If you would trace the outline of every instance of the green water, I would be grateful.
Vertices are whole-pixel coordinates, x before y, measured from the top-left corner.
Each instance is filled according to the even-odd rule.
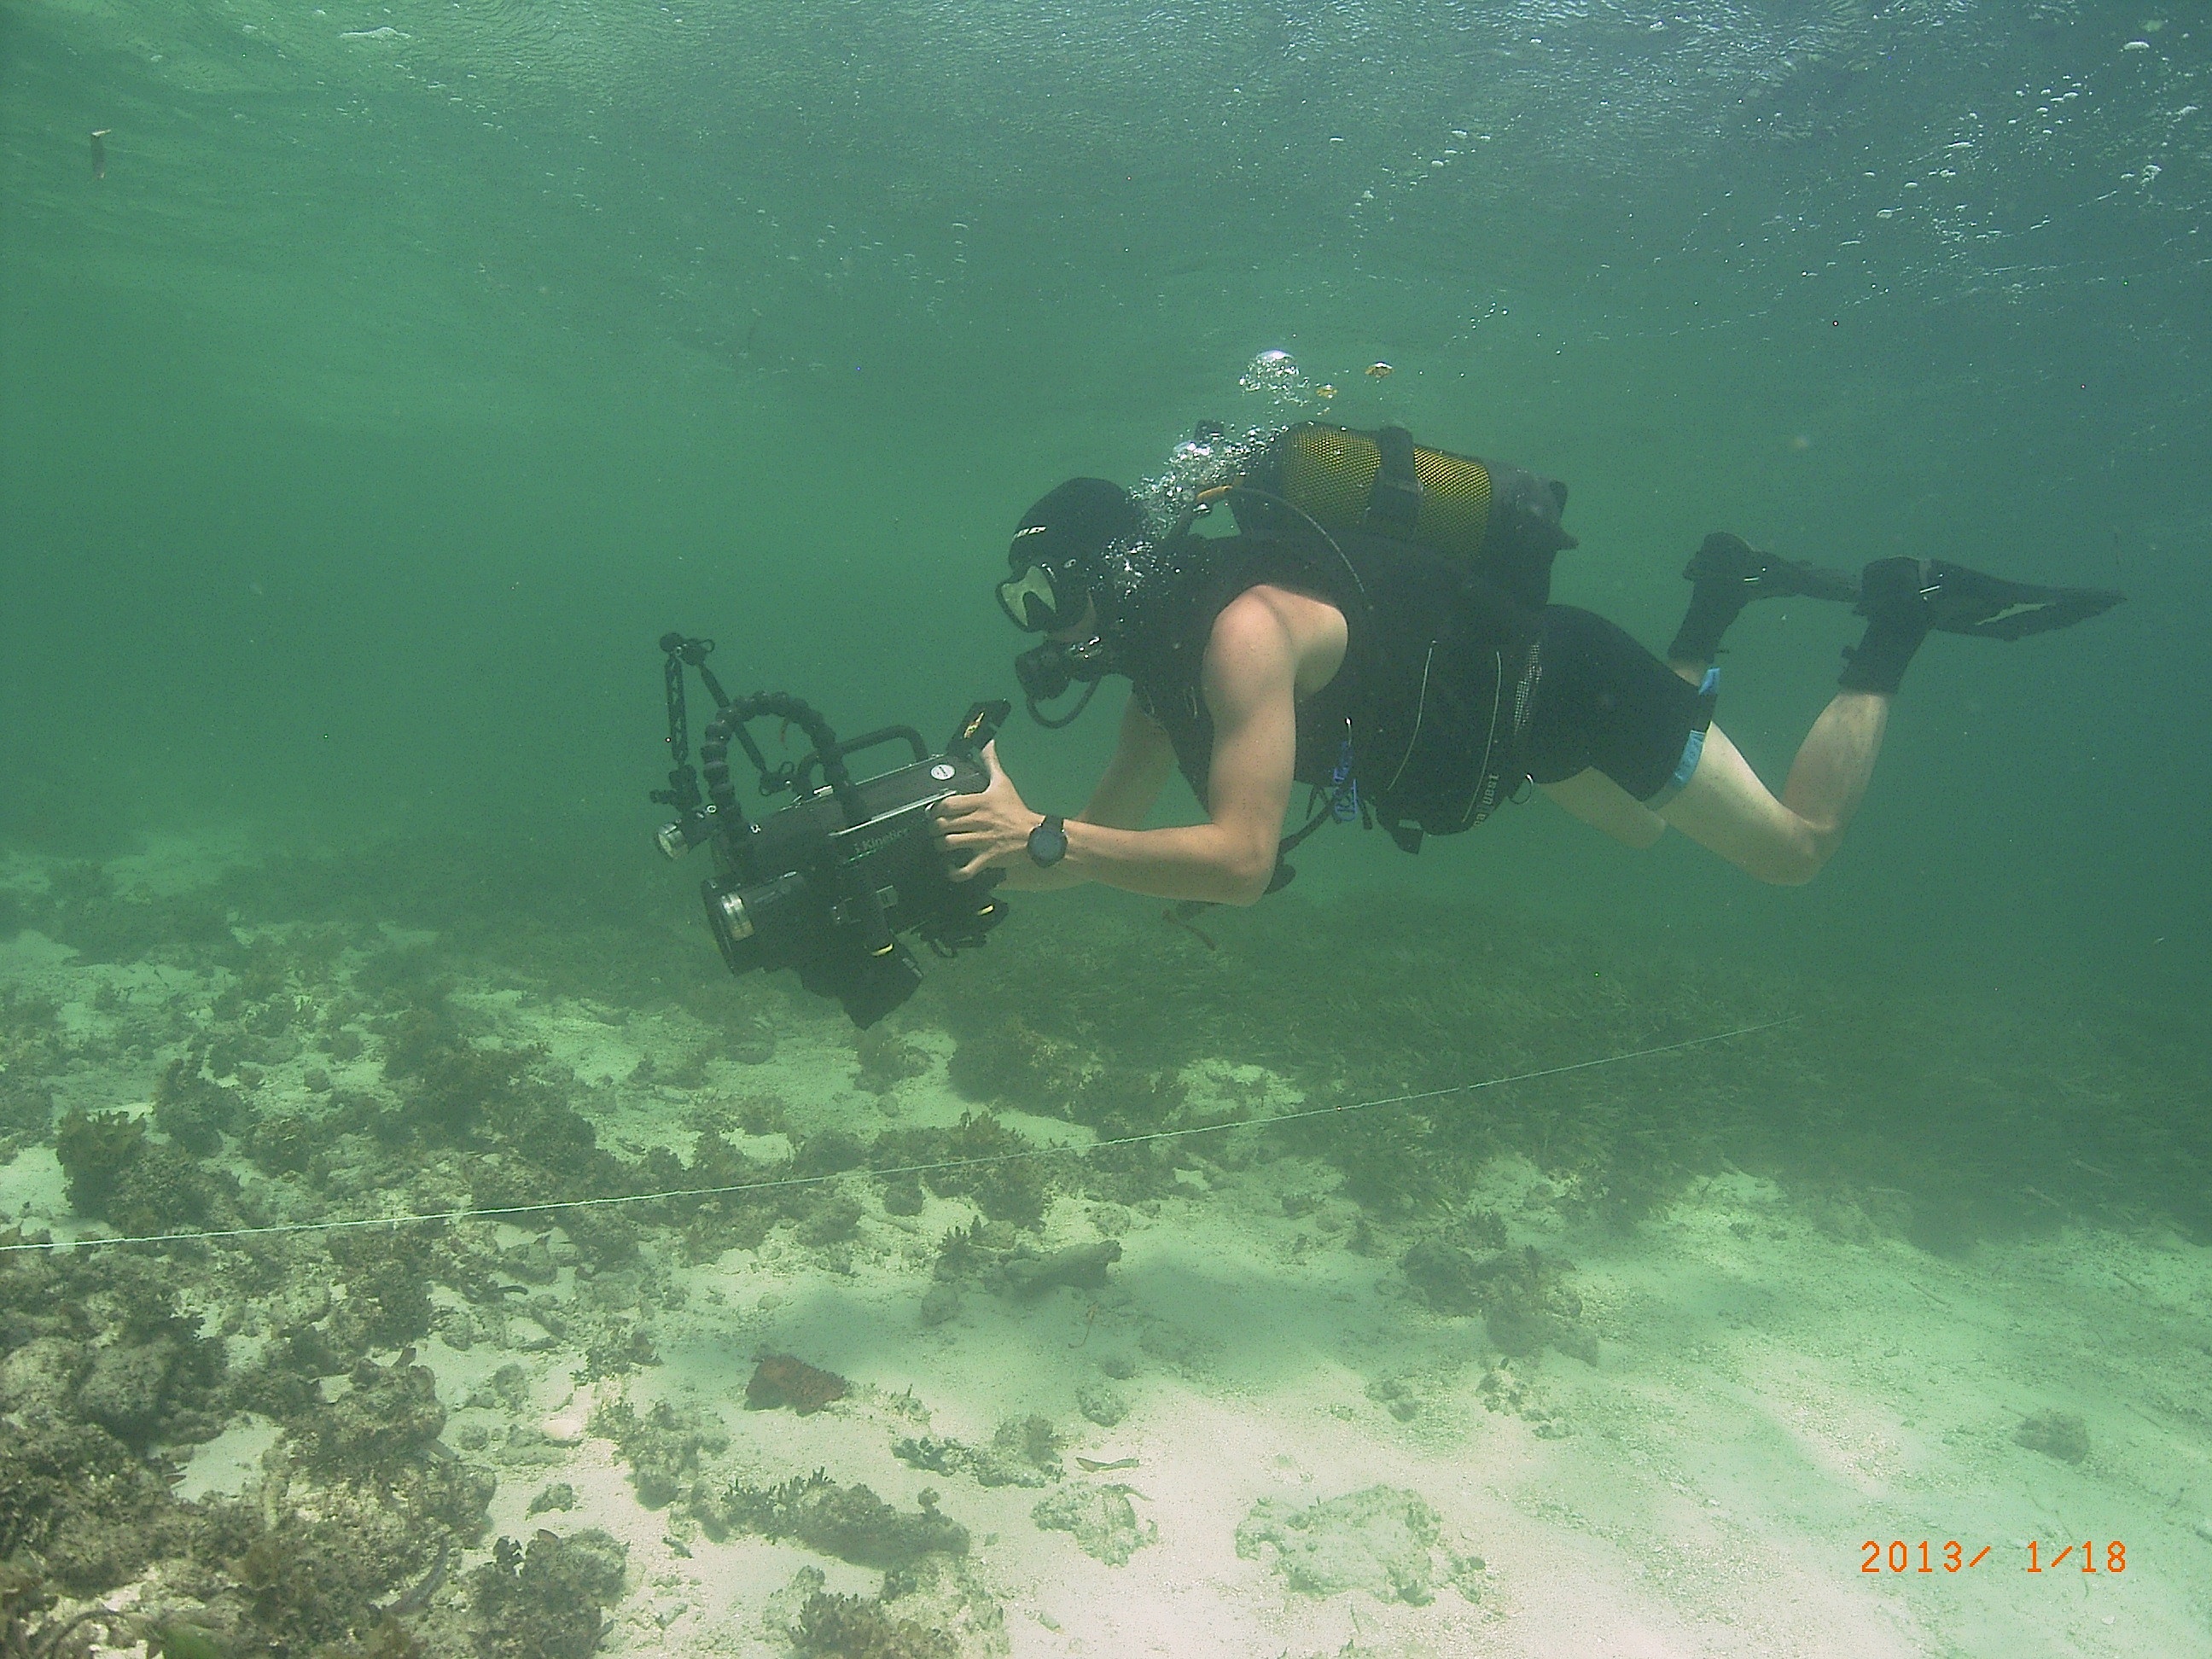
[[[726,684],[793,690],[848,730],[901,720],[935,735],[975,696],[1013,695],[1013,638],[988,592],[1024,507],[1069,473],[1142,477],[1200,418],[1267,419],[1237,378],[1255,352],[1279,347],[1340,395],[1306,411],[1541,470],[1573,489],[1555,592],[1662,645],[1680,614],[1682,560],[1711,528],[1832,567],[1919,552],[2036,580],[2124,587],[2129,604],[2073,631],[2008,645],[1937,637],[1911,669],[1862,818],[1813,887],[1764,890],[1680,839],[1632,856],[1537,800],[1407,860],[1377,836],[1335,831],[1305,853],[1296,921],[1224,921],[1224,954],[1374,915],[1446,956],[1422,906],[1459,900],[1728,981],[1725,1014],[1825,1020],[1804,1065],[1885,1101],[1875,1120],[1942,1132],[1905,1160],[1916,1192],[1971,1169],[2000,1231],[2040,1214],[2017,1188],[2207,1226],[2173,1172],[2203,1168],[2212,733],[2203,636],[2212,623],[2212,33],[2184,6],[1954,0],[1318,5],[578,3],[0,1],[0,841],[41,862],[189,847],[374,856],[340,898],[233,892],[246,926],[338,915],[496,935],[504,915],[669,938],[691,878],[651,859],[646,790],[661,782],[659,634],[712,635]],[[1771,781],[1828,696],[1850,619],[1806,602],[1757,607],[1731,635],[1719,721]],[[1022,902],[997,965],[932,964],[931,1016],[989,992],[1048,1022],[1150,911],[1087,896]],[[1104,707],[1060,735],[1012,725],[1001,752],[1032,804],[1075,811],[1112,742]],[[2095,1112],[2033,1080],[2078,1018],[2087,1067],[2148,1089],[2113,1150]],[[1298,991],[1243,969],[1176,988],[1224,1042]],[[1847,1118],[1783,1136],[1776,1169],[1881,1173]],[[1396,984],[1369,939],[1284,959]],[[2034,1030],[2014,1073],[1977,1023],[2001,1011]],[[1547,1060],[1644,1038],[1565,1021]],[[1346,1056],[1389,1085],[1438,1081],[1382,1048]],[[1157,1040],[1133,1005],[1101,1048]],[[1997,1156],[2061,1122],[2066,1140]]]
[[[2018,29],[1973,8],[1779,5],[1666,20],[1657,10],[1337,7],[1310,18],[1005,6],[858,11],[702,4],[631,18],[582,6],[178,9],[157,21],[90,6],[7,9],[4,337],[5,769],[33,793],[151,827],[215,813],[332,837],[358,827],[629,811],[654,742],[651,639],[671,624],[718,636],[733,683],[789,685],[850,724],[901,715],[934,728],[971,695],[1007,689],[1008,641],[982,587],[1020,507],[1066,471],[1139,475],[1199,416],[1243,416],[1235,377],[1254,350],[1282,345],[1345,392],[1330,411],[1543,469],[1575,489],[1559,591],[1661,641],[1680,599],[1680,559],[1712,526],[1844,566],[1904,548],[1955,553],[2024,575],[2126,586],[2130,608],[2066,640],[1932,651],[1916,672],[1865,823],[1820,891],[1772,902],[1688,856],[1624,866],[1554,823],[1508,826],[1407,867],[1366,845],[1320,860],[1370,878],[1487,884],[1664,921],[1728,908],[1778,939],[1837,937],[1877,951],[1931,917],[1960,949],[2094,954],[2100,971],[2166,985],[2203,957],[2205,699],[2195,693],[2204,530],[2204,167],[2203,33],[2180,18],[2147,35],[2134,8],[2042,6]],[[1723,721],[1772,771],[1816,709],[1847,628],[1831,614],[1740,629]],[[1110,721],[1007,746],[1043,798],[1073,801]],[[93,178],[86,132],[106,126],[106,176]]]

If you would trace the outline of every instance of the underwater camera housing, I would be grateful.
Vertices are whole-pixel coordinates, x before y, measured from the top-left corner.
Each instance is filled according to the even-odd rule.
[[[728,699],[704,662],[714,641],[663,636],[672,770],[652,799],[681,813],[655,835],[662,852],[673,860],[702,842],[711,844],[717,872],[701,884],[708,922],[731,973],[793,969],[808,992],[837,1000],[857,1026],[870,1026],[904,1002],[921,982],[921,969],[901,935],[914,934],[941,957],[980,943],[1006,912],[994,893],[997,872],[955,882],[927,811],[948,794],[981,792],[989,781],[979,753],[1010,713],[1006,702],[977,702],[941,750],[933,753],[914,728],[899,725],[842,740],[811,705],[781,692]],[[791,793],[793,802],[756,822],[745,817],[730,776],[728,749],[738,742],[757,773],[763,796]],[[771,766],[746,727],[750,720],[774,718],[801,731],[812,747],[803,758]],[[683,669],[696,667],[719,710],[701,734],[699,769],[690,766]],[[856,781],[847,765],[849,757],[889,744],[904,744],[910,763]]]

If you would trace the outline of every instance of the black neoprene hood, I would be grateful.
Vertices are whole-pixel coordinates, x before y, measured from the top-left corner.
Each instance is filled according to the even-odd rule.
[[[1022,519],[1008,550],[1009,568],[1017,573],[1031,565],[1044,565],[1060,569],[1085,569],[1114,544],[1136,539],[1146,532],[1144,513],[1129,492],[1109,480],[1076,477],[1063,483],[1038,501]]]

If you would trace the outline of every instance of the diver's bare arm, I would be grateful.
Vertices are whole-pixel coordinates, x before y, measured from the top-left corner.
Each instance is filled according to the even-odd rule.
[[[1174,770],[1174,753],[1166,731],[1142,708],[1133,693],[1124,708],[1115,752],[1079,817],[1085,823],[1123,830],[1139,830]]]
[[[1209,822],[1194,826],[1139,830],[1083,821],[1068,823],[1068,854],[1052,872],[1057,885],[1087,880],[1155,897],[1248,905],[1263,895],[1273,872],[1296,755],[1295,656],[1292,642],[1279,615],[1267,606],[1231,606],[1217,622],[1206,656],[1202,689],[1214,726],[1213,757],[1208,777]]]
[[[1296,657],[1289,630],[1273,606],[1239,603],[1218,617],[1206,652],[1201,688],[1214,728],[1213,756],[1208,779],[1209,821],[1198,825],[1146,830],[1075,818],[1066,822],[1066,854],[1048,868],[1038,868],[1027,856],[1027,839],[1041,821],[1001,769],[994,743],[982,752],[991,779],[984,791],[946,797],[931,810],[958,880],[996,868],[1010,889],[1034,890],[1094,882],[1155,897],[1245,904],[1261,897],[1272,877],[1296,755]],[[1130,738],[1126,787],[1113,787],[1108,808],[1117,817],[1149,803],[1136,785],[1162,763],[1152,739],[1139,726]],[[1115,768],[1097,793],[1106,796]]]
[[[1079,818],[1081,823],[1122,830],[1139,830],[1174,769],[1173,748],[1166,731],[1144,712],[1133,695],[1124,710],[1115,750]],[[1062,863],[1042,869],[1023,857],[1000,865],[1004,883],[1010,890],[1027,891],[1051,890],[1080,884],[1086,878]]]

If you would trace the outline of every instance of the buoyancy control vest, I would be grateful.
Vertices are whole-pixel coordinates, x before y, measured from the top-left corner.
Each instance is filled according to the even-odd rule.
[[[1212,753],[1212,722],[1200,689],[1204,653],[1219,612],[1251,586],[1274,584],[1323,599],[1346,615],[1348,648],[1336,676],[1298,708],[1295,780],[1341,797],[1348,777],[1356,781],[1360,806],[1408,852],[1427,834],[1454,834],[1480,824],[1521,781],[1517,745],[1537,672],[1538,615],[1547,600],[1552,558],[1575,541],[1559,526],[1565,488],[1528,473],[1413,447],[1401,428],[1370,434],[1310,424],[1289,431],[1227,495],[1241,533],[1191,545],[1193,577],[1125,643],[1121,654],[1143,708],[1169,732],[1182,773],[1204,804]]]

